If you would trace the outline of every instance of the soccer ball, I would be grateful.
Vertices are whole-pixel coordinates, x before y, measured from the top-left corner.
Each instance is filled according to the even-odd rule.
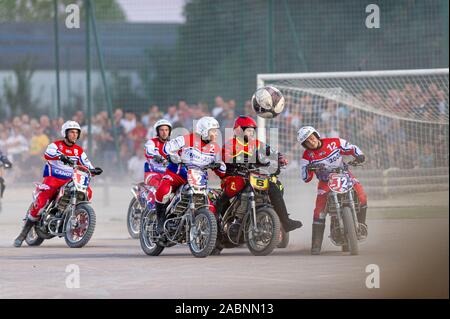
[[[283,110],[285,105],[285,101],[284,97],[280,91],[276,88],[272,86],[267,86],[257,89],[252,98],[252,106],[257,115],[263,118],[270,119],[275,117],[279,115]]]

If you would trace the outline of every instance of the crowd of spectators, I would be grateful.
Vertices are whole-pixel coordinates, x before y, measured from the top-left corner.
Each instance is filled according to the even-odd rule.
[[[406,85],[402,91],[390,90],[386,97],[371,91],[363,91],[357,99],[380,109],[380,113],[361,108],[356,108],[316,95],[296,93],[286,95],[286,107],[284,112],[276,118],[267,122],[267,126],[278,129],[278,149],[286,154],[294,168],[298,163],[302,149],[296,141],[296,132],[303,125],[313,125],[325,136],[332,137],[339,136],[359,146],[368,156],[367,168],[384,169],[391,167],[410,168],[448,167],[448,96],[432,84],[426,92],[419,92],[412,86]],[[134,180],[142,179],[144,158],[143,146],[146,140],[155,136],[153,126],[156,121],[163,118],[171,122],[174,128],[184,128],[191,131],[195,120],[206,115],[213,116],[220,122],[223,136],[225,136],[224,128],[232,128],[236,116],[243,114],[255,116],[250,101],[246,101],[242,108],[238,108],[234,100],[224,100],[221,96],[217,96],[212,107],[202,101],[192,105],[183,100],[163,108],[152,104],[146,112],[139,114],[125,108],[117,108],[113,111],[112,122],[106,111],[99,112],[91,118],[91,152],[87,155],[94,163],[110,172],[125,173]],[[78,109],[70,118],[60,118],[50,119],[46,114],[38,118],[31,118],[26,114],[7,120],[0,121],[0,148],[14,164],[15,168],[11,174],[11,179],[19,181],[40,180],[44,161],[42,155],[50,142],[61,137],[60,129],[65,120],[70,119],[77,121],[82,126],[81,145],[88,151],[88,126],[86,114]],[[398,109],[393,116],[385,116],[383,112],[393,112],[392,109],[383,109],[383,105]],[[443,118],[442,125],[426,118]],[[421,120],[401,120],[402,116]],[[274,137],[269,135],[269,141]]]

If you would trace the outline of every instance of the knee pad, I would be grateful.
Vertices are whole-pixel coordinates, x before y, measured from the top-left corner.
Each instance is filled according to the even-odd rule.
[[[155,200],[157,203],[166,204],[169,200],[170,196],[172,192],[172,187],[169,180],[165,179],[167,180],[163,180],[159,186],[156,192]]]

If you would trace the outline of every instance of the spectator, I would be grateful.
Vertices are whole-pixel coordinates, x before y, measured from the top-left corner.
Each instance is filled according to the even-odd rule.
[[[141,149],[135,151],[134,156],[133,156],[127,161],[127,165],[128,171],[131,175],[134,181],[137,182],[142,181],[144,178],[144,165],[146,161],[143,148],[141,146]]]
[[[167,113],[162,117],[165,119],[169,121],[172,125],[177,122],[179,121],[179,119],[176,105],[169,105]]]
[[[222,97],[221,96],[217,96],[215,99],[215,105],[211,112],[212,116],[216,118],[217,119],[224,110],[225,106],[225,103]]]
[[[430,168],[435,167],[435,159],[432,148],[429,144],[426,144],[423,149],[423,150],[419,155],[418,162],[418,166],[422,168]]]

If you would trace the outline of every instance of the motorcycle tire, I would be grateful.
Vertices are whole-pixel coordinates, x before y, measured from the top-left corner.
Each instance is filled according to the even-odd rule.
[[[76,241],[72,241],[69,237],[67,229],[67,225],[64,236],[66,244],[71,248],[80,248],[84,246],[88,243],[92,236],[94,232],[96,223],[96,216],[94,211],[92,207],[84,203],[82,203],[77,205],[75,209],[75,214],[79,211],[84,211],[88,215],[89,221],[87,229],[80,240]]]
[[[218,235],[217,222],[214,214],[210,210],[205,208],[202,208],[197,211],[195,215],[194,222],[197,226],[202,218],[207,224],[207,229],[209,229],[209,235],[203,247],[196,247],[197,244],[193,237],[192,230],[193,232],[193,228],[191,225],[190,232],[190,236],[189,247],[192,255],[198,258],[203,258],[209,256],[212,252],[216,246],[217,236]]]
[[[141,217],[139,217],[139,221],[136,224],[132,223],[136,220],[135,214],[138,208],[139,204],[137,200],[133,197],[130,202],[128,209],[127,218],[127,227],[129,235],[134,239],[138,239],[139,237],[140,229],[142,213],[140,213]]]
[[[348,207],[344,207],[342,216],[343,218],[344,228],[348,245],[348,249],[349,249],[351,255],[358,255],[359,253],[358,241],[357,236],[355,225],[355,223],[351,209]]]
[[[40,246],[43,242],[45,239],[39,236],[39,235],[36,231],[34,226],[33,226],[26,236],[25,241],[26,242],[28,246]]]
[[[247,246],[251,253],[256,256],[265,256],[271,254],[276,247],[279,243],[280,239],[281,224],[277,214],[272,208],[268,207],[257,208],[256,214],[257,218],[263,214],[267,215],[271,219],[272,225],[272,232],[269,243],[265,247],[261,248],[257,248],[255,243],[251,236],[251,217],[247,219],[245,229],[247,233],[246,237],[247,239]]]
[[[281,238],[280,242],[277,246],[277,248],[283,249],[288,247],[289,241],[289,232],[285,232],[282,226],[281,227],[280,234],[280,238]]]
[[[150,211],[145,211],[141,217],[141,224],[140,228],[141,230],[139,234],[140,244],[142,249],[146,255],[153,256],[157,256],[161,254],[165,247],[161,246],[157,243],[151,242],[148,237],[147,227],[156,227],[156,210],[148,210]]]

